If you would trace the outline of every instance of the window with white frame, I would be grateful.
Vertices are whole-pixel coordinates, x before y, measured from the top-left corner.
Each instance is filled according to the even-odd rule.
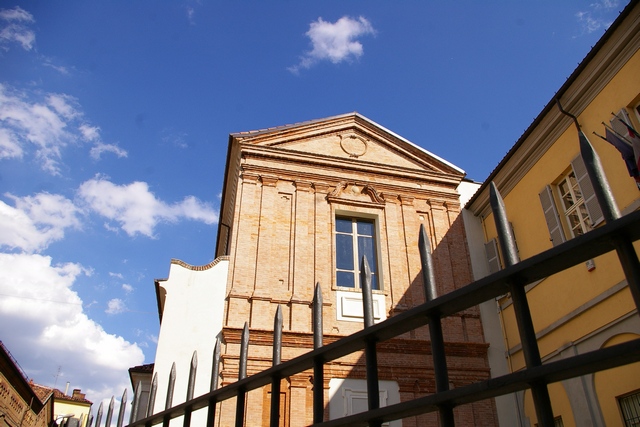
[[[583,197],[574,172],[572,168],[566,175],[561,178],[556,187],[560,201],[561,199],[562,210],[566,219],[571,238],[586,233],[591,227],[589,216],[587,212]]]
[[[371,271],[372,289],[376,290],[380,289],[378,274],[376,231],[375,220],[364,218],[336,216],[335,221],[336,274],[336,283],[338,287],[353,288],[361,288],[360,273],[361,258],[366,257]]]
[[[582,235],[603,221],[604,217],[597,200],[582,157],[578,155],[564,174],[556,180],[554,185],[547,185],[539,194],[545,218],[549,231],[551,240],[554,246],[563,242],[567,239]]]
[[[329,419],[332,420],[366,411],[368,410],[367,387],[366,380],[358,379],[352,379],[332,378],[329,382]],[[379,402],[381,407],[400,403],[400,397],[399,386],[396,381],[383,381],[378,382],[379,390]],[[396,427],[402,427],[402,419],[388,422],[382,424],[383,426]]]
[[[636,427],[640,426],[640,390],[631,394],[618,398],[618,401],[623,419],[626,427]]]

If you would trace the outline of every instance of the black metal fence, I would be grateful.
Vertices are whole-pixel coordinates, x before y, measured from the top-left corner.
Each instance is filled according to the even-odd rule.
[[[314,350],[291,360],[281,362],[282,315],[279,307],[274,322],[273,367],[249,377],[246,376],[249,330],[246,324],[242,334],[238,382],[218,388],[220,342],[216,342],[210,393],[193,398],[197,355],[192,359],[186,402],[172,406],[175,364],[169,381],[165,411],[152,414],[157,388],[157,376],[153,380],[147,409],[140,408],[140,384],[136,389],[130,420],[136,420],[140,411],[146,410],[146,418],[130,422],[129,427],[149,427],[162,423],[164,427],[173,419],[182,416],[184,426],[190,426],[191,412],[208,407],[207,426],[214,426],[216,418],[216,403],[236,397],[236,426],[244,426],[245,397],[248,392],[268,385],[272,386],[270,426],[279,426],[280,380],[313,368],[313,426],[379,426],[385,422],[437,411],[441,426],[455,426],[453,407],[531,388],[539,426],[555,426],[547,384],[635,362],[640,361],[640,339],[553,362],[542,364],[525,289],[529,284],[611,251],[616,251],[637,308],[640,308],[640,264],[632,243],[640,238],[640,210],[620,218],[596,154],[584,135],[580,132],[581,152],[606,219],[605,225],[523,261],[518,260],[514,239],[502,199],[493,182],[490,187],[492,207],[506,268],[445,295],[437,296],[430,247],[423,227],[420,231],[419,247],[427,302],[374,325],[369,265],[363,260],[363,278],[364,329],[354,334],[323,346],[321,287],[316,284],[313,306]],[[526,364],[526,368],[520,371],[449,390],[448,372],[441,324],[441,319],[507,293],[511,295]],[[388,340],[425,325],[429,326],[436,383],[436,393],[380,408],[376,344]],[[339,358],[363,350],[365,354],[367,383],[368,411],[332,420],[324,420],[325,405],[323,384],[324,365]],[[126,390],[121,402],[117,426],[122,427],[126,400]],[[113,398],[106,417],[105,426],[110,427],[113,410]],[[101,423],[102,404],[97,414],[96,427]]]

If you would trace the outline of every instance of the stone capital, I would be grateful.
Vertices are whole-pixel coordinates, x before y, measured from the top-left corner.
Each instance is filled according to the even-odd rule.
[[[432,210],[446,210],[446,201],[441,199],[429,199],[427,202],[429,206],[430,206]]]
[[[297,191],[309,192],[312,191],[312,183],[307,181],[295,181],[296,192]]]
[[[259,179],[259,175],[254,173],[248,172],[243,172],[241,176],[243,184],[257,184]]]
[[[260,179],[262,183],[263,186],[275,187],[278,181],[278,177],[274,176],[264,175],[260,175]]]
[[[386,203],[397,203],[399,202],[399,198],[398,194],[392,193],[383,192],[381,193],[382,197]]]
[[[404,205],[409,206],[413,206],[414,204],[415,197],[411,196],[401,195],[400,198],[401,204]]]

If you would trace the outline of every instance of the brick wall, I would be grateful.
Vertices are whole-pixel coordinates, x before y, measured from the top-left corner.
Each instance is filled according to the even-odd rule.
[[[362,323],[337,320],[333,224],[336,214],[362,215],[376,220],[380,274],[386,309],[386,318],[425,302],[417,243],[420,224],[424,225],[432,245],[439,294],[444,294],[471,282],[469,258],[456,187],[462,176],[443,167],[424,153],[420,160],[400,142],[372,134],[371,128],[348,131],[362,139],[344,144],[344,132],[330,132],[317,136],[317,130],[307,138],[299,134],[292,143],[284,135],[280,144],[272,137],[237,141],[241,158],[236,194],[230,252],[231,257],[225,318],[222,384],[236,381],[239,349],[239,332],[245,321],[249,322],[251,333],[248,374],[269,368],[272,351],[269,339],[277,306],[282,306],[284,320],[283,361],[312,349],[311,306],[315,282],[320,283],[323,295],[323,315],[325,339],[337,339],[362,329]],[[379,345],[380,380],[398,381],[402,399],[409,399],[435,391],[427,328],[421,328],[400,338]],[[484,343],[478,310],[473,309],[443,320],[451,382],[454,387],[489,378],[487,347]],[[285,420],[292,426],[311,424],[311,372],[283,381]],[[360,353],[325,365],[326,392],[329,378],[364,378],[364,358]],[[492,400],[458,408],[455,414],[463,425],[497,425]],[[268,389],[251,394],[246,418],[248,425],[262,425],[268,418]],[[404,421],[404,425],[435,425],[437,416],[430,415]],[[232,425],[235,411],[225,407],[219,419],[219,425]],[[356,158],[347,150],[358,151]]]

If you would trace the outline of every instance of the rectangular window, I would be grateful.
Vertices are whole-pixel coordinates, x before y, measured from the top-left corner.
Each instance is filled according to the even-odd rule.
[[[559,416],[554,418],[554,427],[564,427],[563,421],[561,416]],[[535,427],[538,427],[538,423],[535,423]]]
[[[485,252],[487,260],[489,267],[489,273],[491,274],[496,272],[501,269],[501,264],[498,250],[497,239],[493,239],[486,243],[485,244]]]
[[[574,237],[584,234],[589,230],[591,226],[582,194],[578,184],[573,168],[568,174],[563,177],[556,187],[562,206],[562,210],[566,219],[571,236]]]
[[[626,427],[636,427],[640,426],[640,390],[632,394],[619,398],[618,397],[618,401],[624,421]]]
[[[539,195],[551,240],[554,246],[564,242],[567,237],[571,238],[584,234],[603,221],[604,217],[596,197],[582,157],[578,155],[572,162],[567,172],[556,180],[556,184],[552,186],[546,186]]]
[[[355,288],[361,288],[360,273],[360,267],[363,257],[366,257],[372,273],[372,289],[376,290],[380,289],[378,278],[377,257],[377,248],[375,228],[375,221],[371,219],[340,217],[336,217],[335,226],[336,270],[336,283],[338,287]]]

